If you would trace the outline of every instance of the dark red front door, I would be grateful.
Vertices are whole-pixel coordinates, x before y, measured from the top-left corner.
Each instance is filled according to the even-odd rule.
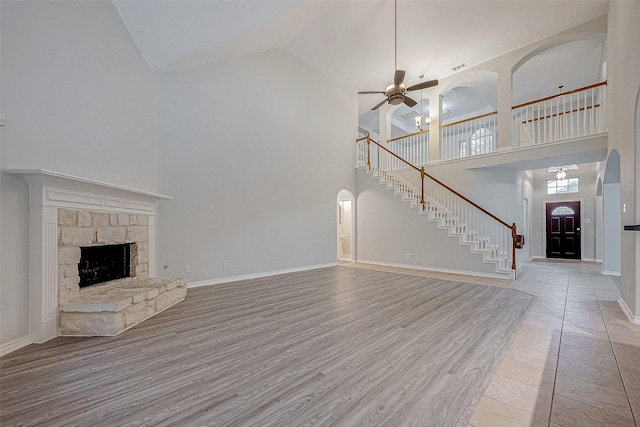
[[[574,202],[565,202],[547,203],[546,208],[546,258],[581,259],[580,226],[580,202],[576,201]]]

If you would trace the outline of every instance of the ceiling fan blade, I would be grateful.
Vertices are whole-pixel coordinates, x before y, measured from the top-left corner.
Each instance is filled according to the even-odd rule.
[[[438,80],[436,79],[437,80],[432,80],[425,82],[419,83],[408,88],[407,87],[407,91],[419,90],[424,89],[438,85]]]
[[[389,100],[387,99],[386,99],[382,101],[371,109],[373,111],[377,110],[379,108]]]
[[[357,93],[360,94],[383,94],[386,92],[380,91],[361,91]]]
[[[414,107],[417,103],[416,101],[406,96],[404,96],[404,102],[407,106],[412,107]]]
[[[397,86],[401,85],[403,82],[405,75],[405,71],[403,70],[397,70],[395,71],[394,80],[394,85]]]

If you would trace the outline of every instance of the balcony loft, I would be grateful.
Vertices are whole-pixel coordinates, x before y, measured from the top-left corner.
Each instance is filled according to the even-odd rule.
[[[507,167],[522,170],[529,170],[569,163],[590,163],[606,160],[607,148],[606,101],[606,81],[515,106],[509,111],[495,111],[467,119],[439,125],[439,132],[432,134],[429,129],[387,140],[386,148],[409,163],[420,166],[455,163],[465,169],[473,169],[487,167]],[[379,155],[375,145],[368,157],[374,168],[382,166],[386,169],[400,169],[405,166],[395,158],[386,159],[399,164],[378,165]],[[360,143],[356,167],[366,166],[365,146]],[[381,122],[385,119],[381,113]],[[506,133],[508,138],[502,137]]]

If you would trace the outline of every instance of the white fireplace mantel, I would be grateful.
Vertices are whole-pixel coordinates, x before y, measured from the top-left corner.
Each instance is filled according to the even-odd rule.
[[[57,336],[58,294],[58,210],[60,208],[146,215],[149,219],[149,275],[154,278],[156,273],[155,258],[155,217],[157,213],[157,202],[161,200],[170,200],[170,196],[124,187],[41,169],[29,170],[4,170],[8,173],[23,176],[30,186],[30,328],[31,340],[36,343],[44,342]]]

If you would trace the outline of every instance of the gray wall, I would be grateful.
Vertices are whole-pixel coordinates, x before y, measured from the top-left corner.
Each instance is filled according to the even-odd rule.
[[[640,2],[627,2],[615,1],[609,3],[607,53],[608,94],[610,107],[608,111],[609,137],[609,151],[616,149],[620,155],[620,199],[621,225],[640,224],[639,188],[640,184],[636,152],[640,147],[636,140],[636,108],[640,85],[640,48],[640,27],[637,23],[640,12]],[[634,316],[640,317],[640,232],[621,231],[621,296]],[[627,209],[624,213],[621,204],[626,204]]]
[[[361,168],[357,173],[357,182],[358,190],[356,199],[357,209],[357,260],[361,262],[370,262],[410,266],[429,269],[491,275],[496,274],[495,265],[482,262],[482,255],[471,254],[468,246],[459,244],[459,238],[449,237],[447,229],[439,229],[436,222],[428,220],[426,215],[420,215],[417,208],[409,209],[409,202],[404,202],[390,190],[389,190]]]
[[[213,64],[164,74],[159,77],[160,93],[159,181],[161,193],[174,196],[173,202],[160,204],[159,225],[159,266],[168,265],[168,269],[158,271],[162,275],[182,275],[192,282],[299,268],[336,262],[336,198],[341,188],[354,189],[354,141],[356,137],[357,97],[281,49]],[[190,265],[191,273],[185,273],[185,265]]]
[[[30,168],[45,169],[150,191],[157,191],[157,84],[137,50],[111,2],[13,2],[1,1],[1,87],[2,113],[8,115],[7,126],[2,128],[2,169]],[[29,335],[28,241],[29,231],[29,188],[24,178],[3,173],[1,183],[2,204],[1,225],[0,345]]]

